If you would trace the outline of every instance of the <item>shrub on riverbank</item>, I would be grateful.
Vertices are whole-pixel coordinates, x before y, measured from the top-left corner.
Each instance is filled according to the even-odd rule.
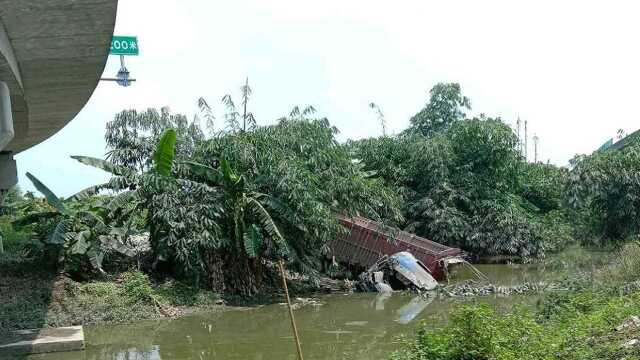
[[[613,298],[591,293],[582,293],[571,295],[547,320],[539,321],[535,312],[521,309],[505,314],[500,314],[486,305],[462,306],[453,313],[449,324],[442,328],[432,329],[426,324],[419,332],[415,340],[408,341],[403,349],[393,354],[390,359],[399,360],[427,360],[532,359],[580,359],[617,359],[640,354],[637,348],[625,347],[624,343],[639,335],[634,328],[616,332],[616,327],[632,316],[640,314],[640,292],[635,292],[629,295]]]
[[[220,307],[220,299],[216,294],[204,289],[199,289],[174,280],[170,280],[154,283],[145,274],[138,272],[127,272],[115,278],[85,282],[76,282],[64,276],[59,276],[47,269],[37,270],[37,264],[30,262],[21,264],[13,271],[5,266],[0,273],[0,332],[16,329],[65,326],[79,324],[106,323],[121,323],[172,316],[187,312],[214,310]]]
[[[571,222],[564,206],[564,185],[568,171],[550,164],[527,163],[522,157],[518,148],[518,138],[500,118],[479,117],[471,119],[457,119],[446,128],[427,137],[417,134],[405,134],[394,137],[388,136],[351,142],[350,146],[354,155],[362,164],[364,169],[383,181],[404,198],[405,228],[409,231],[447,245],[458,247],[478,256],[510,255],[525,258],[543,257],[545,253],[559,251],[574,242]]]
[[[572,160],[573,167],[567,189],[568,201],[576,211],[579,218],[580,229],[585,242],[593,242],[597,244],[610,243],[623,243],[629,236],[633,236],[640,232],[640,156],[640,144],[637,139],[632,139],[628,146],[622,149],[612,149],[594,152],[594,154],[577,156]]]
[[[507,313],[501,313],[486,305],[465,305],[460,307],[451,315],[449,324],[435,329],[432,324],[425,322],[414,339],[405,340],[402,349],[391,355],[392,360],[423,360],[534,359],[612,359],[635,358],[640,355],[640,347],[628,345],[629,340],[640,338],[637,325],[618,328],[633,316],[640,316],[640,291],[635,281],[640,274],[640,244],[633,242],[611,255],[612,263],[589,277],[577,280],[582,290],[574,292],[557,292],[546,294],[539,303],[537,310],[517,309]]]

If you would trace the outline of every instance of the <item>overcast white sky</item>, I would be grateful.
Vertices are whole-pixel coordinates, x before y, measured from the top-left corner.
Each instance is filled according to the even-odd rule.
[[[313,105],[341,130],[341,139],[375,136],[381,132],[368,103],[375,102],[383,109],[391,132],[399,132],[408,126],[408,119],[426,104],[429,89],[438,82],[458,82],[472,102],[473,112],[501,117],[513,125],[518,114],[529,122],[529,133],[540,136],[541,158],[563,166],[574,154],[592,152],[621,128],[629,132],[639,128],[634,109],[637,102],[640,68],[638,3],[630,1],[354,1],[250,0],[246,1],[164,0],[120,0],[115,35],[138,35],[141,56],[126,58],[127,67],[138,81],[128,89],[110,83],[101,83],[84,109],[67,127],[45,142],[17,156],[22,188],[32,189],[23,173],[31,171],[60,195],[67,195],[106,179],[108,175],[70,160],[68,156],[78,154],[102,157],[105,151],[103,136],[105,124],[121,109],[167,106],[190,117],[196,112],[196,99],[203,95],[216,109],[219,120],[223,113],[219,100],[227,92],[236,96],[246,76],[255,92],[250,107],[262,126],[289,112],[294,105]],[[104,74],[112,77],[119,67],[118,56],[111,56]]]

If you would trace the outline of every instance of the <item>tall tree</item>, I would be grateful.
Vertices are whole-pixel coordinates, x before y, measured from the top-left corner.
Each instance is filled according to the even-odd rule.
[[[107,123],[105,137],[108,149],[107,158],[114,165],[123,166],[141,173],[152,168],[155,147],[165,130],[172,129],[176,131],[178,142],[176,153],[178,158],[189,157],[195,150],[196,144],[204,139],[204,134],[197,122],[188,120],[184,115],[171,113],[168,107],[164,107],[159,110],[151,109],[141,112],[134,110],[125,110],[117,114],[113,120]]]
[[[454,83],[437,83],[430,91],[430,97],[429,101],[424,108],[410,119],[411,124],[409,131],[422,134],[429,137],[448,128],[457,121],[464,119],[466,115],[464,109],[471,109],[471,103],[468,97],[462,95],[460,84]]]
[[[232,132],[244,132],[254,130],[257,125],[255,118],[252,112],[248,111],[248,103],[253,91],[249,85],[248,78],[246,78],[245,84],[240,87],[241,97],[242,115],[237,109],[231,95],[227,94],[222,98],[222,102],[227,110],[225,117],[227,125],[227,131]],[[242,118],[242,123],[238,122],[238,117]]]

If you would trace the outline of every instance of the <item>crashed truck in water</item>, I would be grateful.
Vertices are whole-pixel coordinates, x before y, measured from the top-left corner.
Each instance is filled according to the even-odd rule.
[[[418,292],[434,290],[438,286],[438,282],[433,278],[428,269],[422,262],[418,260],[409,252],[399,252],[390,256],[384,256],[373,265],[366,271],[361,274],[359,278],[359,286],[365,291],[390,292],[396,290],[410,289]]]
[[[444,280],[447,276],[449,266],[463,261],[461,249],[449,247],[404,231],[393,229],[378,222],[361,217],[350,217],[340,216],[339,220],[348,231],[341,237],[334,239],[330,244],[330,251],[329,256],[335,261],[367,269],[360,277],[363,290],[387,290],[392,289],[397,290],[409,288],[421,291],[433,290],[437,285],[437,280]]]

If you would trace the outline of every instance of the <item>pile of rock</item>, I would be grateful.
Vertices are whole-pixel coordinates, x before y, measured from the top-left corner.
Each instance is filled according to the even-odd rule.
[[[526,282],[518,285],[506,286],[497,285],[490,283],[477,283],[473,281],[471,281],[464,283],[451,285],[449,286],[440,288],[441,292],[447,296],[454,297],[466,297],[477,296],[498,295],[509,296],[507,295],[523,294],[538,293],[543,291],[556,290],[566,290],[562,283],[543,283],[545,282],[536,283]]]

